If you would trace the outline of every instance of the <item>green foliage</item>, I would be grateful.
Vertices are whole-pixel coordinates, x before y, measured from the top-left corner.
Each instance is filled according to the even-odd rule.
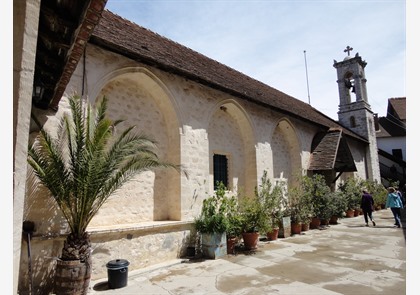
[[[341,191],[336,191],[331,193],[332,203],[331,201],[332,208],[331,212],[332,214],[331,216],[335,215],[339,218],[343,218],[345,216],[345,212],[347,209],[347,200],[345,194]]]
[[[302,222],[306,222],[313,217],[328,218],[332,215],[331,212],[332,208],[331,199],[331,191],[325,180],[324,176],[318,174],[311,176],[303,175],[298,177],[296,186],[290,189],[289,194],[289,200],[292,220],[299,220]],[[296,218],[292,216],[296,214]]]
[[[238,205],[235,197],[228,197],[226,194],[226,188],[222,182],[218,182],[214,195],[204,199],[200,215],[194,219],[194,225],[197,231],[201,233],[214,233],[235,232],[240,223],[237,219],[237,215],[233,210],[237,209]]]
[[[314,214],[314,207],[312,203],[311,188],[310,178],[306,176],[301,176],[298,181],[296,186],[290,188],[288,196],[288,209],[287,213],[291,218],[291,222],[296,223],[308,223],[311,219]]]
[[[332,215],[331,211],[332,207],[331,196],[331,191],[329,187],[326,183],[324,176],[319,174],[315,174],[307,181],[310,186],[310,194],[312,198],[312,203],[314,207],[314,216],[324,219],[330,218]]]
[[[271,225],[272,229],[278,227],[282,216],[282,206],[286,201],[285,182],[277,181],[274,187],[267,175],[267,171],[264,171],[263,175],[261,179],[261,186],[255,188],[255,195],[258,200],[263,204],[264,210],[270,220]]]
[[[74,95],[69,100],[71,114],[66,114],[62,117],[56,134],[51,134],[42,129],[34,144],[28,150],[28,162],[41,183],[48,189],[69,225],[71,231],[67,238],[63,250],[62,259],[68,260],[75,259],[80,259],[82,254],[86,260],[90,255],[90,245],[86,230],[87,226],[102,206],[112,194],[137,173],[163,167],[180,168],[174,165],[160,161],[155,151],[156,146],[153,140],[143,135],[134,134],[134,125],[117,134],[114,129],[122,120],[114,121],[107,118],[106,113],[108,100],[104,97],[95,111],[88,103],[84,104],[80,96]]]
[[[236,196],[232,196],[226,200],[226,209],[227,225],[226,232],[227,238],[238,237],[239,237],[242,232],[242,226],[243,222],[242,217],[239,211],[239,206],[238,199]]]
[[[386,188],[380,183],[376,181],[369,180],[365,180],[364,182],[364,186],[367,190],[372,196],[374,200],[375,205],[385,204],[386,203],[387,193],[388,193]]]
[[[361,179],[357,178],[348,178],[342,183],[338,186],[338,190],[344,193],[347,203],[347,209],[345,210],[353,210],[360,207],[361,197],[361,191],[363,187],[363,182]]]
[[[259,232],[260,234],[264,234],[272,230],[272,228],[269,216],[267,213],[263,204],[257,196],[249,197],[248,196],[243,198],[239,205],[239,210],[241,214],[242,218],[242,232]]]

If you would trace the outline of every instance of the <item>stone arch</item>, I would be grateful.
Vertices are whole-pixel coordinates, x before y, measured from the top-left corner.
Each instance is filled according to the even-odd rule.
[[[120,69],[112,72],[103,77],[97,84],[90,99],[100,100],[105,94],[109,100],[108,112],[112,119],[125,119],[124,125],[118,128],[121,130],[135,124],[140,133],[145,134],[157,142],[157,153],[160,159],[176,164],[180,163],[180,124],[179,119],[181,115],[173,97],[162,81],[146,69],[137,67]],[[171,169],[160,170],[143,172],[137,176],[120,190],[108,201],[98,218],[97,223],[105,223],[110,219],[113,224],[168,220],[181,220],[181,174]]]
[[[302,168],[301,153],[301,144],[299,138],[293,125],[288,119],[281,119],[272,132],[272,139],[271,141],[273,157],[273,177],[274,181],[286,181],[289,186],[293,185],[296,177],[301,175]]]
[[[237,190],[241,193],[248,195],[252,195],[256,184],[256,168],[255,137],[252,122],[244,108],[234,100],[224,100],[215,105],[210,112],[207,123],[209,150],[209,161],[210,165],[209,170],[211,190],[213,189],[213,154],[219,154],[226,155],[228,159],[228,188],[233,191]]]
[[[344,79],[344,83],[345,87],[347,90],[347,95],[348,99],[347,103],[351,103],[355,101],[356,99],[356,97],[355,92],[356,94],[355,87],[355,78],[352,72],[349,71],[345,73]]]

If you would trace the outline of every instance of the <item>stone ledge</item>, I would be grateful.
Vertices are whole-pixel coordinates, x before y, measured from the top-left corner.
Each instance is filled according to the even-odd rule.
[[[157,221],[153,222],[146,222],[135,224],[120,224],[112,226],[101,226],[91,227],[87,230],[91,237],[97,237],[105,235],[114,234],[124,234],[135,233],[138,235],[142,235],[154,233],[163,233],[180,230],[188,230],[192,227],[193,221]],[[54,234],[42,235],[33,235],[31,239],[40,240],[45,240],[61,238],[65,238],[68,233],[58,234],[60,233],[52,233]]]

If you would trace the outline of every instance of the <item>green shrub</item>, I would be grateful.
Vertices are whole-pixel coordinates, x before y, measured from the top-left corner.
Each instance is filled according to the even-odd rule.
[[[357,178],[348,178],[338,186],[338,190],[345,194],[344,195],[346,199],[347,206],[346,210],[352,210],[356,209],[360,207],[361,199],[361,193],[363,186],[363,182],[361,179]]]
[[[277,181],[274,187],[267,175],[267,171],[264,171],[263,175],[261,179],[261,184],[259,187],[255,187],[255,196],[261,203],[263,207],[265,212],[270,220],[271,227],[274,228],[278,227],[282,217],[282,206],[285,202],[286,195],[285,188],[285,182]]]
[[[194,226],[197,231],[201,233],[223,233],[227,231],[229,227],[227,212],[230,207],[229,204],[229,198],[226,194],[226,187],[221,183],[217,183],[217,188],[214,195],[203,200],[203,203],[200,215],[194,219]]]

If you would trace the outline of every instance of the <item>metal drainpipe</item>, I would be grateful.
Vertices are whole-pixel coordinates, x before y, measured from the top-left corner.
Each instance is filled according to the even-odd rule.
[[[29,295],[33,295],[33,277],[32,272],[31,253],[31,247],[30,242],[32,235],[35,230],[35,226],[34,222],[30,221],[24,221],[23,224],[23,231],[26,235],[27,244],[28,252],[28,265],[29,285]]]

